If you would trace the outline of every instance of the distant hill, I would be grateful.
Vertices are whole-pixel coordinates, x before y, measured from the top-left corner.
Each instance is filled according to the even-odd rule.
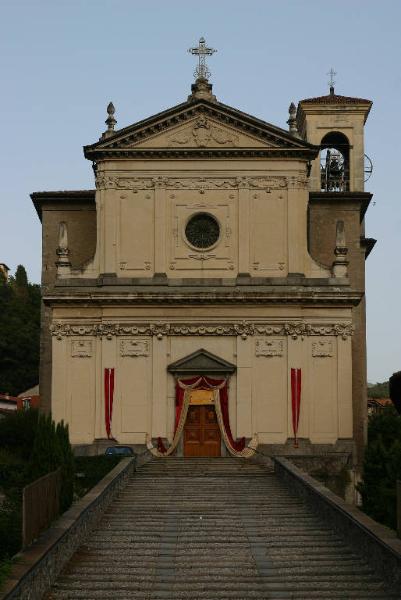
[[[389,398],[389,383],[390,382],[386,381],[381,383],[378,382],[374,384],[370,383],[368,383],[368,397],[371,398]]]

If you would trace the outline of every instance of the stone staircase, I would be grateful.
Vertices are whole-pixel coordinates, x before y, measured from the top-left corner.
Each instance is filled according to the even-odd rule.
[[[393,600],[400,597],[390,592],[362,558],[350,549],[337,534],[313,513],[306,504],[270,472],[263,467],[249,461],[230,458],[168,458],[154,460],[139,469],[104,516],[85,544],[74,556],[53,587],[47,599],[182,600],[289,599],[298,600],[371,599]]]

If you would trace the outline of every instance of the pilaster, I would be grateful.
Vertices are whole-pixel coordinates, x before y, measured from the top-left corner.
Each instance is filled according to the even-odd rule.
[[[168,347],[167,344],[168,338],[160,334],[153,337],[152,388],[153,388],[152,399],[152,416],[151,433],[152,437],[167,437],[167,404],[166,400],[167,396],[167,382],[166,359]]]
[[[166,193],[165,182],[161,179],[157,178],[154,183],[155,184],[154,195],[154,257],[155,262],[154,271],[155,274],[161,274],[166,273],[166,224],[167,220],[166,209]]]
[[[352,358],[351,337],[343,339],[340,335],[337,339],[337,358],[338,362],[337,377],[338,418],[338,438],[352,438],[353,434],[353,419],[352,396],[352,372],[349,365],[352,364]]]
[[[244,185],[239,187],[238,194],[238,272],[241,274],[247,274],[250,270],[250,229],[249,198],[250,190]]]
[[[307,210],[308,194],[305,183],[299,180],[295,177],[290,177],[288,183],[288,194],[287,198],[288,206],[287,210],[288,228],[288,236],[287,240],[288,246],[288,272],[296,274],[305,274],[306,264],[305,232],[307,231]]]
[[[249,438],[253,436],[252,421],[252,373],[252,337],[248,337],[244,334],[241,336],[237,336],[237,437],[245,436]]]

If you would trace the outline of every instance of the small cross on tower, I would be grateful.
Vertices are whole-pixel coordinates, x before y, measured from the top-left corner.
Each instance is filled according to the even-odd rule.
[[[334,76],[337,75],[337,71],[336,73],[333,67],[332,67],[328,73],[326,74],[330,76],[329,84],[330,88],[330,94],[333,95],[334,95],[334,87],[335,83]]]
[[[189,48],[188,52],[194,55],[198,56],[198,64],[194,71],[194,75],[196,79],[203,79],[208,80],[211,74],[207,66],[206,61],[206,56],[209,56],[218,51],[212,48],[207,48],[205,40],[202,36],[199,41],[198,47]]]

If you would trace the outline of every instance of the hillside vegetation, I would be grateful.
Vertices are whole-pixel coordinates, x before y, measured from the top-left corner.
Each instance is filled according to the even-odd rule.
[[[368,397],[371,398],[389,398],[389,383],[390,382],[386,381],[385,382],[372,384],[368,384]]]
[[[19,265],[14,276],[6,280],[0,272],[0,393],[7,393],[14,396],[37,384],[39,379],[40,320],[41,293],[39,285],[28,282],[26,271],[23,266]]]

